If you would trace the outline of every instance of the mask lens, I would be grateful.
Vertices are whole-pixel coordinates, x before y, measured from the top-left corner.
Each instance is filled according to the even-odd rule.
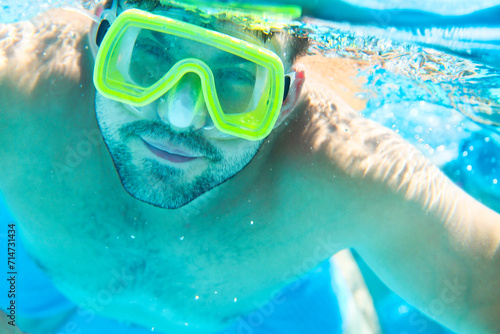
[[[129,74],[134,83],[145,88],[149,88],[162,79],[163,76],[175,65],[176,59],[176,46],[172,38],[165,38],[169,36],[154,31],[146,30],[141,30],[138,35],[133,47],[130,64]]]
[[[121,75],[134,86],[147,90],[161,80],[172,68],[179,61],[188,58],[200,59],[208,65],[212,72],[218,99],[224,114],[236,114],[251,111],[257,107],[267,75],[269,70],[250,61],[212,46],[161,32],[137,28],[130,28],[123,36],[120,42],[117,46],[117,50],[120,54],[116,66]]]
[[[225,114],[233,114],[249,112],[256,108],[262,95],[262,91],[266,78],[268,70],[254,63],[239,57],[228,54],[224,62],[217,64],[209,65],[213,73],[217,93],[222,109]]]

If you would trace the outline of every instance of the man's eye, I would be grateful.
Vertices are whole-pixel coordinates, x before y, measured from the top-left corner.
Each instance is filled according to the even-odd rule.
[[[145,87],[153,85],[159,80],[170,70],[174,63],[173,58],[166,47],[161,44],[146,38],[144,38],[139,40],[135,43],[129,70],[130,77],[135,83]]]

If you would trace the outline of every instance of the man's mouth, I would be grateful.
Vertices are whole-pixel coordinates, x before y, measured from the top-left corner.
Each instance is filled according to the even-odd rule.
[[[171,162],[176,163],[183,163],[191,161],[202,157],[201,155],[185,151],[177,147],[171,146],[166,143],[160,142],[147,138],[140,137],[145,145],[152,153],[158,157]]]

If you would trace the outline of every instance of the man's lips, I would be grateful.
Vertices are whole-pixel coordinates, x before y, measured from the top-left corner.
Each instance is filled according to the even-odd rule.
[[[143,138],[141,137],[145,145],[152,153],[161,158],[175,163],[183,163],[194,160],[203,156],[196,154],[183,151],[177,148],[171,147],[167,144],[158,142],[150,139]]]

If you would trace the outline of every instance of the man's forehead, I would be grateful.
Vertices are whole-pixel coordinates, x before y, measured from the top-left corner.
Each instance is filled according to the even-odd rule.
[[[148,11],[154,14],[164,16],[194,24],[229,35],[248,42],[262,46],[278,54],[282,60],[286,61],[286,57],[285,53],[287,47],[281,39],[275,38],[275,32],[270,29],[261,27],[262,22],[256,25],[251,25],[251,19],[235,16],[231,14],[226,15],[220,12],[217,14],[205,12],[195,6],[178,7],[176,2],[153,0],[120,0],[119,12],[132,8],[136,8]],[[287,24],[283,23],[284,27]]]
[[[245,24],[241,24],[238,20],[231,20],[230,17],[205,13],[192,6],[183,8],[172,5],[165,1],[161,2],[156,0],[120,0],[119,5],[119,13],[129,9],[136,8],[148,11],[154,14],[168,17],[204,27],[208,29],[215,30],[252,43],[262,45],[276,44],[271,42],[272,33],[256,29],[252,29]]]
[[[296,22],[291,21],[281,14],[274,14],[271,9],[269,13],[264,10],[253,10],[231,6],[227,3],[222,3],[217,1],[209,2],[184,2],[173,0],[119,0],[120,7],[121,11],[132,8],[136,8],[170,16],[172,12],[192,19],[196,19],[201,22],[206,24],[215,22],[225,24],[230,24],[249,31],[259,31],[267,34],[288,29]],[[291,13],[286,15],[291,17]]]

